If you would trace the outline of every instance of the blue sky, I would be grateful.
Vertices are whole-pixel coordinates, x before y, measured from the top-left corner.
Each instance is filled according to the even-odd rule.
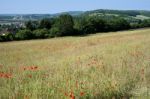
[[[0,0],[0,14],[29,14],[33,13],[40,14],[49,14],[61,12],[68,11],[82,11],[98,9],[112,9],[129,10],[146,10],[150,10],[150,0]]]

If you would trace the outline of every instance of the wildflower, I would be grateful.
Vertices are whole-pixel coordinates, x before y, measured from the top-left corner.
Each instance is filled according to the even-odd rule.
[[[71,99],[75,99],[75,96],[72,96]]]
[[[88,63],[88,66],[90,66],[90,63]]]
[[[75,97],[72,91],[70,94],[70,98],[73,99],[75,99]]]
[[[12,74],[5,74],[4,77],[7,78],[11,78],[12,76]]]
[[[37,65],[36,67],[35,65],[34,69],[38,69]]]
[[[24,70],[26,70],[25,66],[23,69]]]
[[[25,94],[24,99],[29,99],[29,97],[30,96],[26,95]]]
[[[8,73],[2,73],[4,72],[0,73],[0,78],[12,78],[12,74]]]
[[[144,67],[141,71],[142,76],[143,75],[145,70],[144,71]]]
[[[145,68],[141,69],[141,77],[143,82],[144,80],[145,76],[144,78],[145,74],[144,76],[145,70],[143,69]]]
[[[0,73],[0,78],[4,77],[3,76],[3,73]]]
[[[68,96],[67,92],[66,94],[65,92],[65,96]]]
[[[84,92],[80,92],[80,96],[83,96],[84,94]]]
[[[32,78],[32,75],[28,75],[29,78]]]
[[[28,68],[31,70],[37,70],[38,67],[36,66],[32,66]]]
[[[23,68],[24,72],[26,70],[37,70],[39,68],[36,66],[32,66],[28,67],[25,67]]]

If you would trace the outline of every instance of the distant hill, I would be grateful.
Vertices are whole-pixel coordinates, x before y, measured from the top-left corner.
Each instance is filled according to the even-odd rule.
[[[98,13],[107,14],[115,14],[125,16],[132,16],[141,15],[145,16],[150,17],[150,11],[140,10],[115,10],[101,9],[97,9],[99,10],[87,11],[83,14],[89,15],[88,14]]]
[[[107,17],[113,16],[117,16],[129,18],[142,19],[146,19],[150,18],[150,11],[140,10],[117,10],[101,9],[97,9],[99,10],[85,11],[74,11],[64,12],[53,14],[0,14],[0,21],[7,21],[5,20],[13,21],[20,20],[24,21],[29,20],[39,20],[45,18],[50,18],[59,16],[61,14],[67,13],[73,16],[102,16],[100,17],[104,16]]]
[[[74,16],[78,16],[84,13],[84,11],[67,11],[69,12],[64,12],[53,14],[51,14],[51,16],[55,17],[53,16],[58,16],[62,14],[66,14],[66,13],[71,15]]]
[[[56,17],[62,14],[67,13],[73,16],[77,16],[82,14],[85,12],[81,11],[71,11],[67,12],[63,12],[54,14],[0,14],[0,20],[37,20],[45,18],[49,18]]]
[[[115,10],[103,9],[99,9],[97,10],[87,11],[81,14],[83,16],[97,16],[102,18],[109,19],[113,17],[121,17],[129,21],[135,21],[139,20],[150,19],[150,11],[142,10]]]

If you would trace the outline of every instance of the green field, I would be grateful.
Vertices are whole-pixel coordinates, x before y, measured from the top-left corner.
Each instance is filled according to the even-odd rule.
[[[0,43],[0,99],[126,99],[130,98],[149,99],[150,93],[150,29],[142,29],[140,30],[124,31],[120,32],[100,33],[83,37],[66,37],[50,39],[42,40],[16,41],[10,42]]]

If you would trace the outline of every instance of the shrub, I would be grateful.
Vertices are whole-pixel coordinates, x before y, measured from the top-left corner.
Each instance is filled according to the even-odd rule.
[[[0,42],[4,41],[3,40],[3,38],[1,34],[0,35]]]
[[[0,37],[0,41],[10,41],[14,40],[14,35],[11,33],[4,33],[6,34],[1,34]]]
[[[80,19],[76,19],[75,22],[75,27],[74,25],[75,29],[76,29],[81,32],[83,33],[81,34],[86,34],[100,32],[105,31],[105,22],[106,24],[105,20],[102,19],[98,17],[81,17]]]
[[[37,29],[39,27],[39,23],[36,21],[29,21],[25,22],[26,29],[33,30]]]
[[[49,29],[51,28],[52,23],[50,19],[44,18],[46,19],[42,19],[40,22],[40,28],[44,28]]]
[[[14,40],[14,34],[10,33],[6,33],[5,35],[5,39],[6,41],[10,41]]]
[[[34,38],[47,38],[49,34],[49,31],[46,29],[40,29],[33,31],[33,34]]]
[[[32,32],[29,30],[25,30],[27,29],[23,30],[18,30],[20,31],[16,33],[15,36],[16,40],[26,40],[34,38],[33,37]]]
[[[107,22],[107,29],[108,31],[112,31],[125,30],[130,28],[130,23],[125,20],[126,19],[121,18],[117,17],[119,18],[114,18],[108,21]]]
[[[54,25],[54,26],[58,28],[61,35],[62,36],[64,36],[73,35],[74,27],[73,29],[74,24],[73,17],[71,15],[67,14],[63,14],[61,15],[60,15],[58,19],[56,21]]]
[[[50,32],[49,37],[57,37],[61,36],[59,29],[56,27],[54,27],[50,29]]]
[[[142,21],[140,25],[142,27],[150,27],[150,19],[146,19]]]

